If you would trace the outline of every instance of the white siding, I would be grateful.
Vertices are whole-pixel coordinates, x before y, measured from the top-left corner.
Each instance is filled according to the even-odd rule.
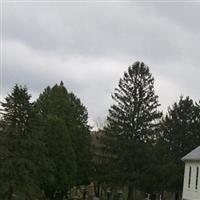
[[[198,180],[198,187],[197,189],[195,188],[196,184],[196,170],[198,166],[200,171],[200,161],[198,162],[186,162],[185,165],[184,179],[183,188],[183,199],[190,200],[200,200],[200,182],[199,177],[200,179],[200,175],[199,173]],[[191,177],[190,188],[188,188],[189,174],[189,169],[191,165]]]

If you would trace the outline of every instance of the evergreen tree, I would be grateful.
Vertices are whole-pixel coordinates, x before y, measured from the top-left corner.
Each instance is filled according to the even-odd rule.
[[[101,196],[103,190],[105,191],[109,185],[110,188],[114,180],[110,180],[110,173],[109,173],[111,169],[109,168],[110,164],[110,161],[107,154],[106,156],[103,151],[103,144],[101,143],[103,135],[104,135],[103,130],[98,129],[100,130],[96,131],[93,131],[91,135],[92,139],[92,180],[94,187],[94,192],[96,197],[100,197],[100,194]]]
[[[119,79],[119,84],[112,96],[115,103],[111,106],[107,120],[107,124],[106,131],[107,139],[103,141],[108,152],[113,155],[113,158],[114,168],[117,168],[115,176],[121,181],[128,185],[128,199],[133,199],[133,188],[135,187],[140,188],[140,178],[145,171],[147,171],[146,165],[150,156],[148,144],[156,139],[156,133],[158,125],[158,121],[161,117],[161,113],[157,109],[159,105],[157,96],[154,91],[154,79],[147,66],[141,62],[136,62],[131,66],[129,67],[127,72],[125,72],[123,78]]]
[[[170,153],[167,148],[167,146],[165,142],[163,137],[161,137],[157,139],[156,144],[152,146],[151,153],[151,159],[149,163],[147,163],[147,167],[148,169],[147,173],[145,173],[143,178],[140,180],[142,180],[144,189],[143,190],[150,194],[151,194],[151,199],[155,198],[157,194],[161,195],[161,199],[165,199],[164,192],[166,191],[173,192],[172,187],[171,189],[171,184],[176,182],[177,180],[177,174],[171,175],[173,171],[177,171],[177,166],[174,162]]]
[[[55,84],[52,88],[48,86],[44,91],[39,97],[37,101],[37,106],[39,111],[43,116],[54,115],[63,120],[64,121],[71,138],[73,148],[75,152],[76,163],[77,169],[76,184],[80,185],[89,183],[90,171],[90,167],[91,167],[90,163],[91,159],[90,146],[90,134],[89,127],[87,123],[88,117],[87,111],[79,99],[72,93],[68,92],[62,81],[59,85]]]
[[[0,198],[7,200],[12,199],[12,196],[15,195],[20,196],[21,199],[35,199],[40,193],[39,178],[42,172],[43,167],[45,158],[45,148],[39,137],[40,127],[39,123],[37,122],[37,118],[33,105],[30,101],[31,96],[29,95],[26,87],[15,85],[11,93],[5,98],[5,102],[2,103],[3,111],[3,115],[1,120],[0,147]]]
[[[167,150],[171,154],[171,159],[175,166],[174,167],[176,170],[171,171],[172,175],[171,176],[175,178],[169,182],[169,188],[174,191],[180,192],[182,188],[184,164],[181,160],[181,158],[195,148],[200,145],[200,132],[199,134],[200,126],[200,109],[199,104],[193,102],[193,100],[188,97],[184,98],[181,95],[179,102],[174,103],[172,107],[169,107],[167,115],[163,118],[162,123],[162,136],[166,146]]]
[[[49,161],[49,165],[51,166],[48,171],[44,173],[43,182],[43,188],[47,197],[51,199],[59,198],[62,199],[66,194],[68,189],[73,185],[76,172],[75,154],[72,145],[71,139],[65,124],[64,121],[52,115],[47,117],[45,129],[44,129],[46,141],[46,146],[48,150],[48,154],[47,154]]]

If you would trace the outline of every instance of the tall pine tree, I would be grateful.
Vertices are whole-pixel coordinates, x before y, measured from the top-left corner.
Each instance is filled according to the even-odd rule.
[[[40,129],[38,121],[37,123],[37,118],[33,105],[30,101],[31,96],[29,95],[26,87],[15,85],[12,91],[5,99],[5,101],[2,105],[3,109],[3,115],[1,120],[0,147],[0,198],[8,200],[12,199],[13,195],[20,197],[22,199],[34,199],[40,195],[40,182],[39,178],[43,170],[44,163],[45,157],[45,149],[44,145],[41,141],[39,135]]]
[[[131,66],[129,67],[127,72],[125,72],[123,78],[120,79],[118,86],[112,96],[115,103],[111,106],[107,120],[107,125],[106,130],[107,139],[103,141],[109,154],[112,155],[113,160],[111,164],[116,163],[111,167],[118,170],[112,170],[116,173],[115,175],[120,182],[123,181],[128,187],[128,198],[129,200],[133,199],[133,189],[140,187],[140,179],[147,170],[147,165],[149,157],[148,145],[156,139],[156,132],[161,114],[157,109],[159,105],[158,101],[158,97],[155,93],[154,88],[154,80],[148,66],[141,62],[136,62]]]

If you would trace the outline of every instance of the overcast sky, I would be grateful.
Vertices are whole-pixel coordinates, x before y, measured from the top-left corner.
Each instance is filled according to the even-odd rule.
[[[3,8],[3,90],[1,98],[7,94],[15,83],[26,85],[35,100],[38,95],[46,86],[58,83],[62,80],[69,91],[73,91],[82,101],[84,105],[88,108],[90,122],[103,121],[106,117],[108,108],[112,102],[111,95],[118,83],[119,78],[123,76],[123,72],[133,63],[138,60],[143,62],[149,66],[152,73],[155,78],[155,84],[156,92],[159,96],[159,100],[162,105],[160,109],[166,111],[166,108],[174,102],[178,100],[181,94],[190,96],[196,100],[200,99],[200,3],[181,3],[145,2],[141,3],[131,2],[99,2],[33,3],[28,2],[24,3],[11,2],[7,1]]]

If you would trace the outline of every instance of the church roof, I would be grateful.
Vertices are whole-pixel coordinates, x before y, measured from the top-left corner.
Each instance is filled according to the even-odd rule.
[[[181,160],[184,161],[200,161],[200,146],[199,146],[193,150],[182,158]]]

